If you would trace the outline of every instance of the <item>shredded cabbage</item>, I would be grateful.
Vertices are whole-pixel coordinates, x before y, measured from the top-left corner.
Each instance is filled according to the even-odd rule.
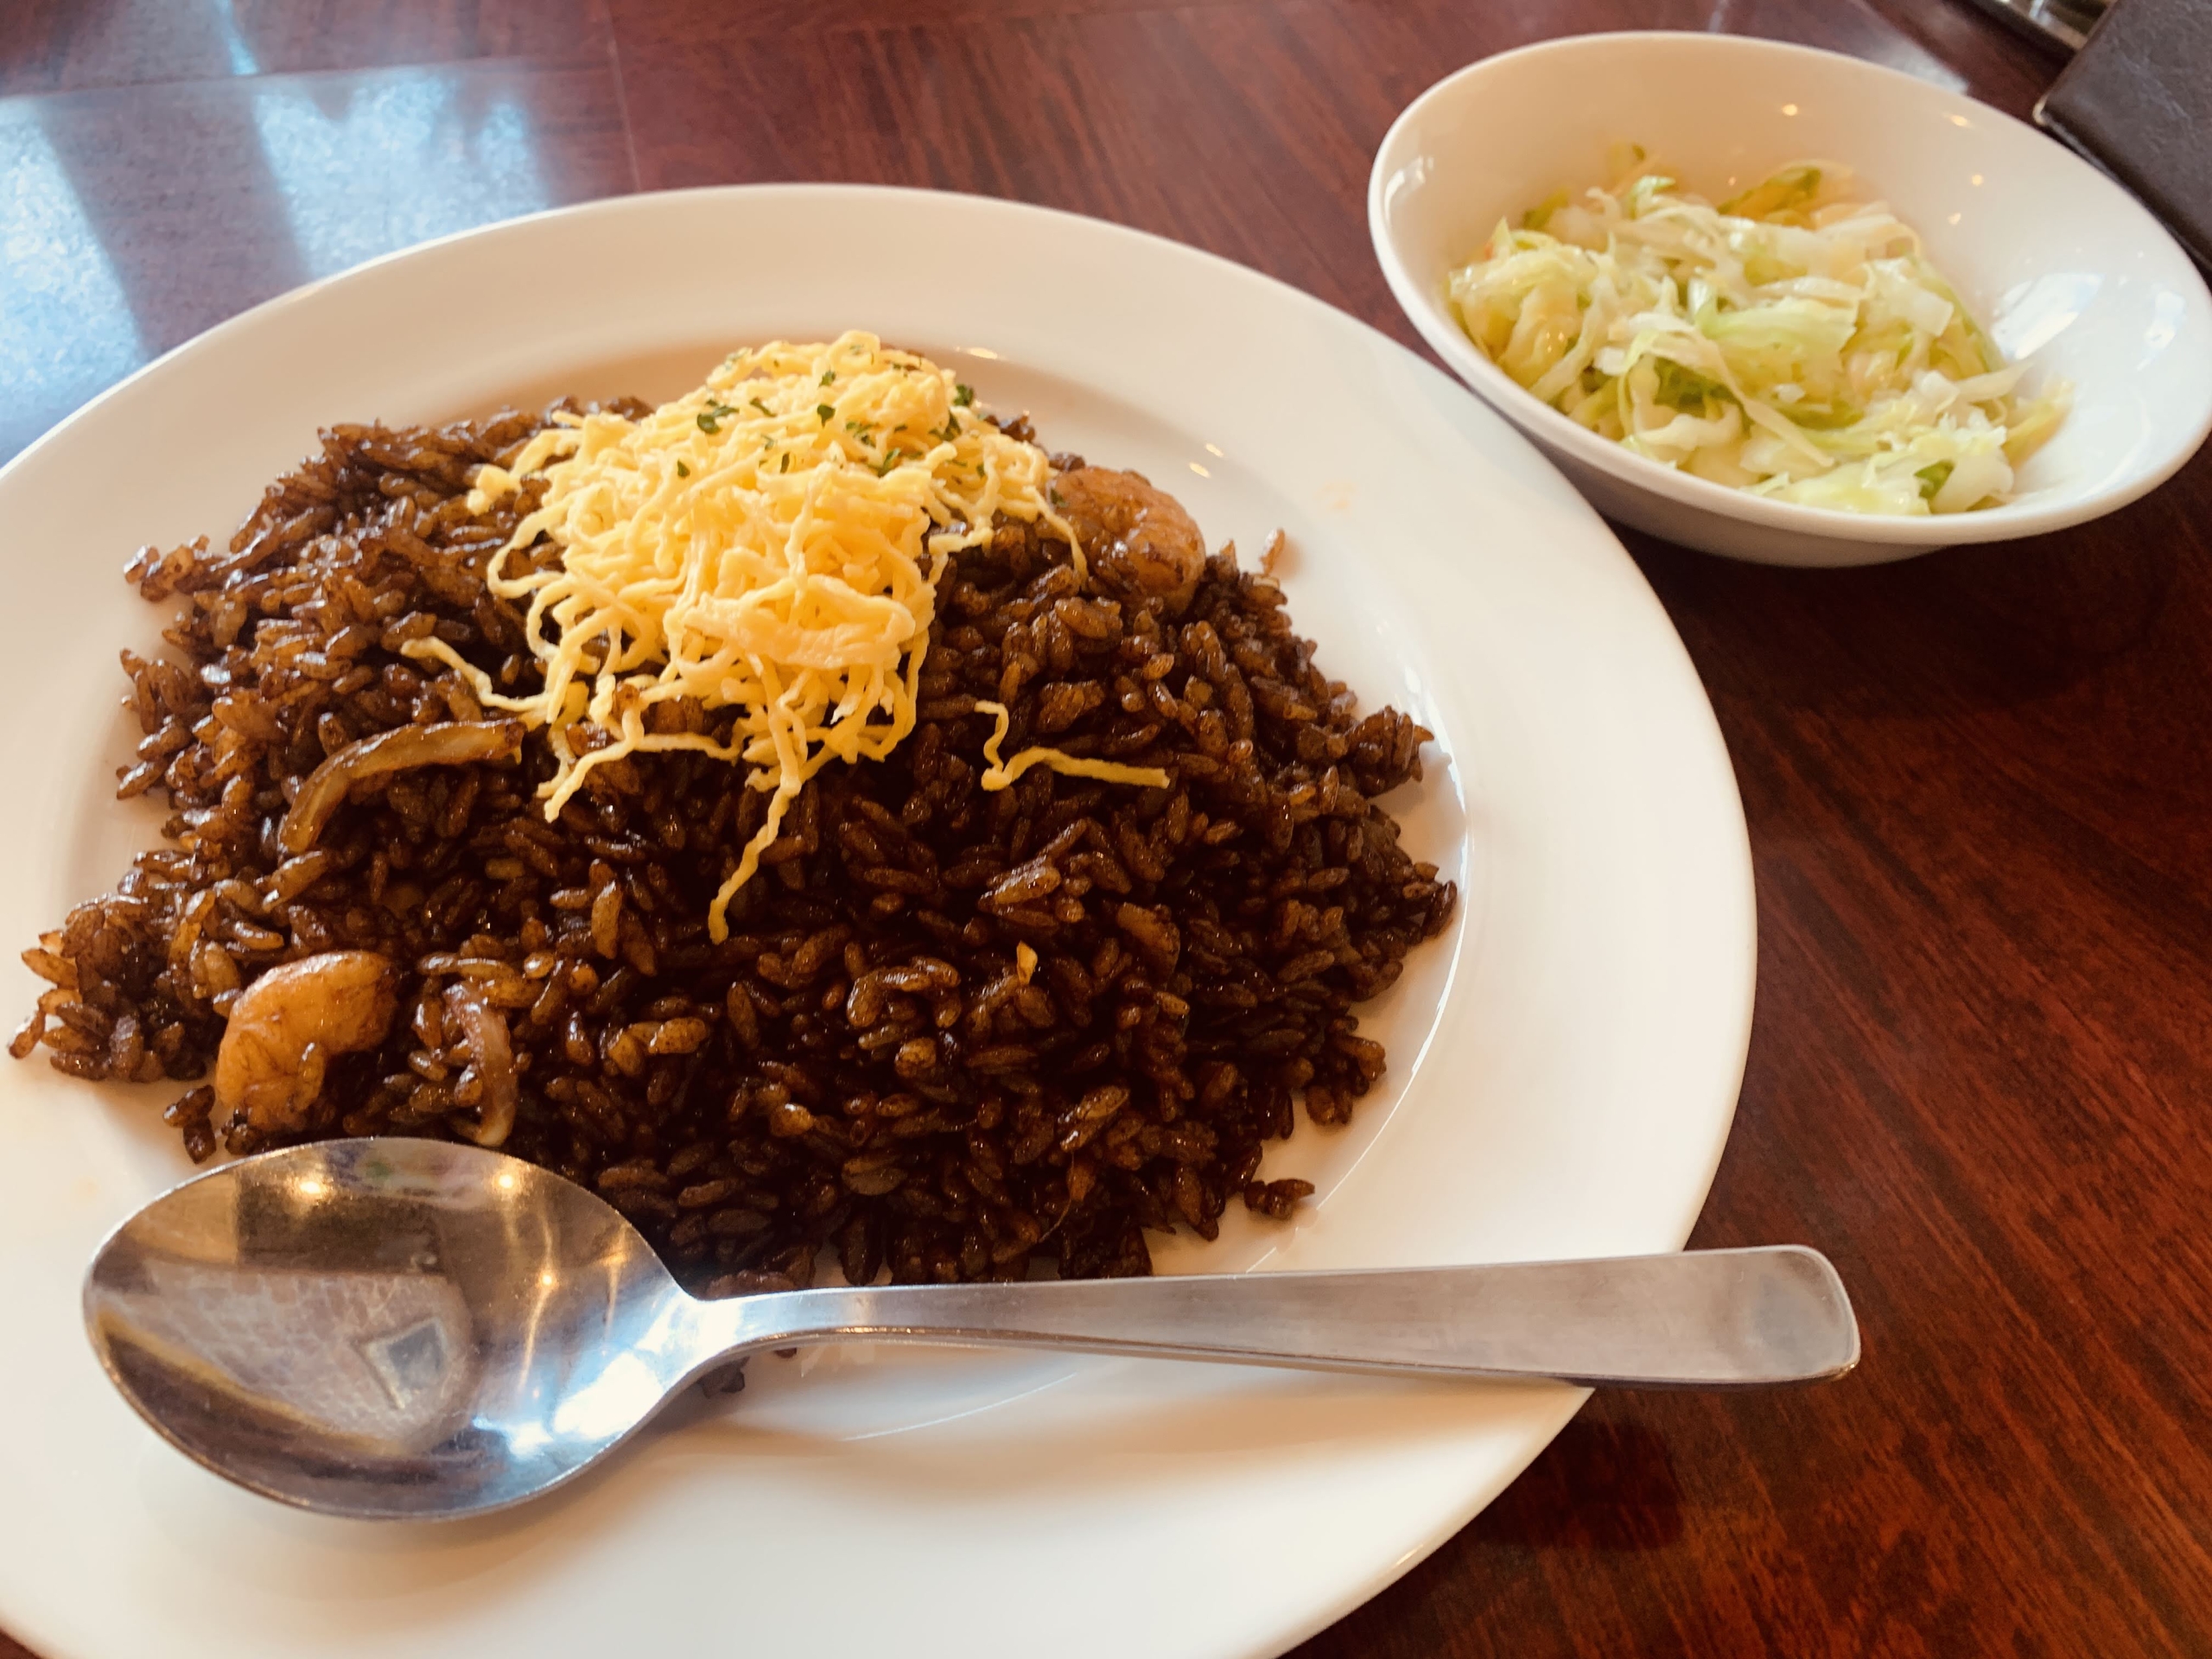
[[[2053,380],[2031,397],[2017,391],[2024,368],[2007,365],[1923,251],[1917,235],[1879,202],[1854,199],[1849,172],[1822,163],[1795,163],[1715,207],[1652,170],[1635,170],[1615,189],[1591,188],[1578,204],[1561,193],[1526,214],[1518,230],[1501,222],[1478,258],[1451,274],[1448,291],[1473,342],[1519,384],[1585,426],[1646,456],[1719,484],[1809,505],[1898,515],[1964,512],[2010,499],[2017,467],[2056,429],[2070,406],[2071,387]]]

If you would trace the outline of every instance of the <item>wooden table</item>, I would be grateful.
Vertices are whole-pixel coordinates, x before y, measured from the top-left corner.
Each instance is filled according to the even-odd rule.
[[[1739,773],[1757,868],[1761,924],[1758,1019],[1736,1129],[1695,1243],[1808,1240],[1832,1253],[1858,1299],[1867,1359],[1848,1384],[1788,1395],[1600,1397],[1502,1499],[1393,1588],[1299,1651],[1311,1659],[1474,1656],[2177,1655],[2212,1652],[2212,454],[2146,501],[2081,531],[1852,573],[1743,567],[1625,535],[1705,677]],[[1739,30],[1830,46],[1947,82],[2023,114],[2054,66],[1954,0],[7,0],[0,13],[0,458],[142,361],[261,298],[420,238],[543,207],[640,188],[791,178],[877,181],[998,194],[1121,220],[1206,247],[1300,285],[1411,343],[1369,252],[1362,199],[1370,156],[1395,111],[1447,68],[1548,35],[1635,26]]]

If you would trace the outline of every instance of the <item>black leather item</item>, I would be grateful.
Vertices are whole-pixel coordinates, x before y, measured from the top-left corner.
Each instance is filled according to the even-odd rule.
[[[2202,264],[2212,268],[2212,0],[2117,0],[2035,110],[2037,122],[2100,165],[2138,195]]]

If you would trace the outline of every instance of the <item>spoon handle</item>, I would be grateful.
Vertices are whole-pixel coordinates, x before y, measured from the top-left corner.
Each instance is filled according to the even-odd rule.
[[[1847,1372],[1859,1359],[1859,1336],[1846,1291],[1830,1262],[1809,1248],[1784,1246],[1580,1261],[1398,1269],[810,1290],[702,1306],[702,1332],[727,1352],[822,1341],[896,1340],[965,1346],[1022,1346],[1353,1371],[1559,1379],[1594,1385],[1738,1387],[1827,1379]]]

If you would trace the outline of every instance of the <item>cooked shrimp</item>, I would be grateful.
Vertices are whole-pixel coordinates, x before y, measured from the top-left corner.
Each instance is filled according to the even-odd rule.
[[[214,1079],[215,1103],[219,1116],[243,1110],[254,1128],[281,1134],[302,1128],[321,1090],[327,1057],[369,1049],[384,1040],[397,1010],[400,970],[383,955],[359,950],[321,953],[276,967],[254,981],[233,1004],[217,1054]]]
[[[1188,512],[1177,500],[1135,472],[1084,467],[1060,474],[1053,482],[1061,512],[1076,531],[1092,573],[1105,590],[1124,598],[1162,597],[1170,613],[1179,613],[1189,603],[1207,557],[1203,535]]]

